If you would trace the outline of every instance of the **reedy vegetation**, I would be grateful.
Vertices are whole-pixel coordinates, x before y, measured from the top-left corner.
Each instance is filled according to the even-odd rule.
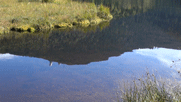
[[[104,12],[104,15],[106,15],[105,20],[107,20],[107,15],[110,15],[109,8],[105,7],[102,5],[98,7],[94,3],[78,2],[70,0],[42,0],[46,2],[47,3],[42,3],[41,0],[35,0],[41,2],[28,2],[28,0],[0,0],[0,17],[1,15],[0,22],[0,27],[5,29],[9,29],[13,27],[19,27],[25,25],[31,26],[37,30],[38,29],[49,29],[53,27],[54,27],[54,25],[62,23],[66,23],[73,24],[73,22],[76,22],[81,20],[85,20],[85,19],[90,21],[95,19],[100,18],[99,12]]]
[[[124,87],[120,88],[120,93],[118,93],[118,102],[181,102],[181,81],[170,79],[157,79],[154,74],[151,74],[147,72],[146,76],[144,78],[136,80],[134,80],[132,84],[128,83],[124,83]]]

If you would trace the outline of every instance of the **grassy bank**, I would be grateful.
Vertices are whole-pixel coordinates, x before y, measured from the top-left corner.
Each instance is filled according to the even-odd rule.
[[[147,73],[145,77],[144,75],[144,78],[141,78],[137,80],[135,80],[131,83],[124,83],[123,87],[120,89],[120,93],[117,95],[120,96],[117,101],[124,102],[181,102],[181,82],[175,79],[176,80],[170,79],[157,79],[154,74]]]
[[[76,26],[81,26],[86,27],[92,24],[98,24],[103,21],[108,21],[112,19],[112,15],[110,13],[109,8],[105,7],[102,5],[96,6],[94,3],[78,2],[73,1],[69,0],[51,0],[51,2],[47,2],[47,3],[39,1],[40,2],[28,2],[28,0],[0,0],[0,33],[5,33],[10,30],[19,31],[27,31],[32,32],[55,28],[64,28]]]

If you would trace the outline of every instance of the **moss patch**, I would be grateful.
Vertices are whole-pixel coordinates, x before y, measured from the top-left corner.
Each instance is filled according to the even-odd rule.
[[[0,34],[3,34],[4,32],[4,27],[0,27]]]
[[[90,24],[89,20],[83,20],[78,23],[83,27],[86,27],[90,25]]]
[[[69,27],[69,28],[73,27],[73,25],[69,23],[62,23],[54,25],[55,28],[65,28]]]
[[[97,19],[90,20],[92,21],[90,22],[92,25],[96,25],[102,22],[103,20],[99,18],[95,18]]]
[[[27,31],[32,32],[32,33],[36,31],[36,29],[32,27],[29,27]]]
[[[16,31],[21,32],[27,31],[30,32],[35,32],[37,30],[35,28],[29,25],[21,25],[23,26],[13,27],[10,29]]]
[[[0,26],[0,34],[10,33],[8,32],[10,31],[9,28],[5,28]]]

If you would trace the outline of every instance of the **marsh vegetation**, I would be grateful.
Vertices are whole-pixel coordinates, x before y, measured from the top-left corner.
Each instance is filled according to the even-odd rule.
[[[161,78],[160,76],[146,72],[146,74],[140,78],[137,78],[132,81],[127,82],[123,82],[123,84],[121,84],[119,92],[117,95],[118,95],[118,102],[181,102],[181,82],[179,79],[171,78]]]
[[[109,8],[102,5],[98,6],[97,6],[93,3],[79,2],[68,0],[42,0],[44,1],[38,0],[0,0],[1,4],[0,5],[0,17],[1,15],[0,22],[0,31],[1,33],[8,30],[20,31],[27,31],[32,32],[44,30],[44,29],[61,28],[73,27],[73,25],[83,26],[87,27],[91,24],[98,24],[103,21],[107,21],[111,19],[112,19],[112,15],[110,13]]]

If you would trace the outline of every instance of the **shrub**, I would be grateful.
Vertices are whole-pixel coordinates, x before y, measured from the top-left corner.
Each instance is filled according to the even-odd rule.
[[[98,7],[98,11],[97,16],[104,19],[108,19],[107,18],[110,13],[110,11],[108,7],[104,7],[102,4]]]

